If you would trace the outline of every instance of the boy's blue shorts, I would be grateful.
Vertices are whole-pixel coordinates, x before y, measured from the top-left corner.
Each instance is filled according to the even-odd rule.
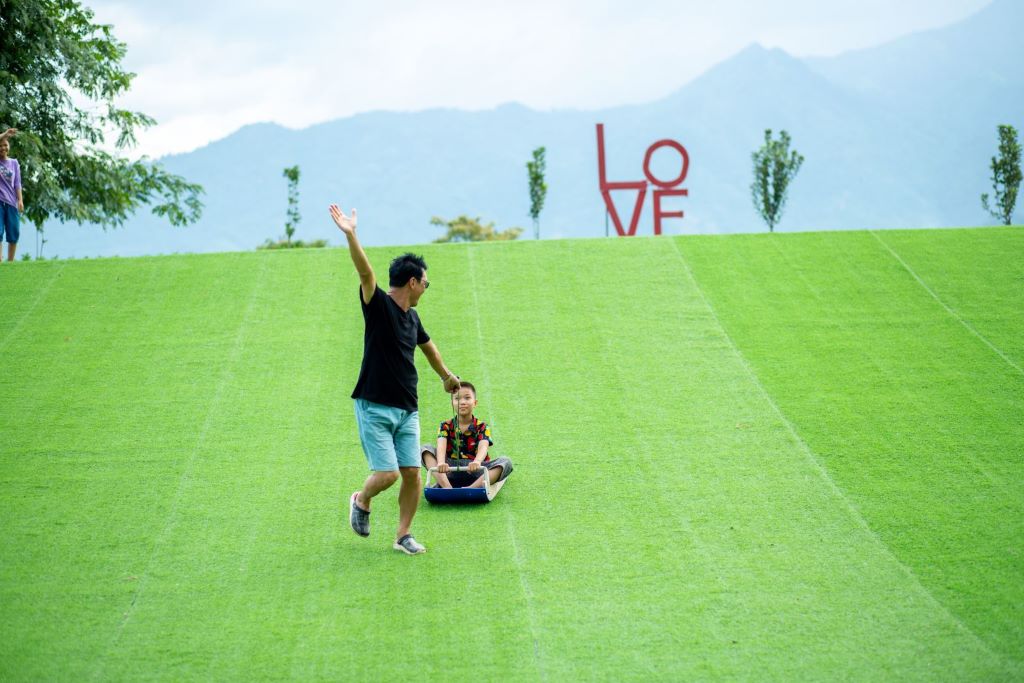
[[[355,414],[361,443],[371,471],[396,471],[401,467],[420,467],[419,442],[419,420],[417,411],[409,411],[368,401],[363,399],[355,399]]]
[[[11,244],[16,244],[20,237],[20,215],[16,207],[8,204],[5,202],[0,202],[0,241],[5,241]]]

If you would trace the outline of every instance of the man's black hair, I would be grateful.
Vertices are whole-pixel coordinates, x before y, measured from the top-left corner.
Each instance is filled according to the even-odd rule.
[[[391,287],[402,287],[412,278],[421,279],[427,269],[427,265],[422,256],[416,255],[412,253],[405,253],[392,260],[389,270],[389,283]]]

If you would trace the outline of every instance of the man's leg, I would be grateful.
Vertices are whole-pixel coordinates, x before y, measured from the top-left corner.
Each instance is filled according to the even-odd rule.
[[[381,492],[389,488],[398,480],[399,476],[398,472],[392,471],[374,471],[366,480],[362,489],[360,490],[356,500],[357,505],[362,509],[368,512],[370,509],[372,498]]]
[[[419,503],[421,488],[421,481],[419,467],[400,467],[400,471],[402,480],[399,495],[399,524],[396,539],[400,539],[408,534]]]
[[[422,484],[420,474],[422,463],[422,450],[420,446],[419,412],[413,411],[405,414],[395,430],[394,447],[402,480],[399,495],[399,521],[396,542],[408,534],[418,506]]]
[[[361,536],[368,536],[370,531],[369,516],[372,498],[395,483],[398,478],[398,468],[392,435],[394,428],[394,409],[357,398],[355,402],[355,415],[361,443],[371,471],[362,488],[353,495],[354,500],[350,507],[350,524],[355,532]]]
[[[8,243],[8,261],[14,261],[16,251],[17,243]]]

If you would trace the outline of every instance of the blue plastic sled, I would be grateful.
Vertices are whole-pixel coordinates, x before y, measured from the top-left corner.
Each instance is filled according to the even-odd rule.
[[[427,485],[424,489],[424,497],[429,502],[439,504],[486,503],[492,501],[504,484],[504,479],[492,485],[489,481],[489,477],[485,477],[485,486],[477,488],[466,487],[458,488],[442,488],[438,486],[430,486],[431,475],[435,474],[436,468],[429,468],[427,478]],[[450,468],[450,471],[468,471],[468,466]]]

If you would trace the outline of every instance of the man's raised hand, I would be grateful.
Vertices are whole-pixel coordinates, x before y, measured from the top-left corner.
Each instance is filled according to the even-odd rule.
[[[353,207],[351,217],[345,215],[343,211],[336,205],[332,204],[329,208],[330,213],[332,218],[341,231],[347,235],[354,235],[356,230],[357,222],[357,211]]]

